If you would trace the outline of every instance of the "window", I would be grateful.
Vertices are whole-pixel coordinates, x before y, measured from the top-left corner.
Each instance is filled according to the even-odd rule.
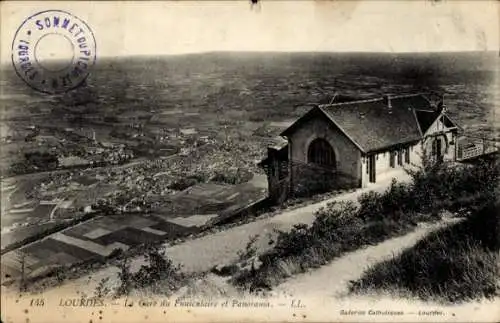
[[[394,168],[395,166],[395,152],[391,151],[390,154],[390,167]]]
[[[330,144],[324,139],[318,138],[313,141],[310,145],[308,151],[308,162],[316,164],[336,167],[336,160],[334,151]]]
[[[410,162],[410,148],[406,148],[404,152],[405,152],[405,163],[409,164]]]
[[[402,166],[401,165],[403,164],[402,159],[403,156],[401,155],[403,154],[402,150],[398,150],[400,151],[397,151],[397,157],[398,165]]]
[[[432,156],[436,156],[437,154],[437,140],[433,140],[432,143],[431,154]]]

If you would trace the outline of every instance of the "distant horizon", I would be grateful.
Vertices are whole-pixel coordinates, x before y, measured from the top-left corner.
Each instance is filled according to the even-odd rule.
[[[487,56],[498,55],[500,59],[500,50],[477,50],[443,51],[420,51],[416,52],[404,51],[400,52],[370,51],[291,51],[269,50],[257,50],[253,51],[249,50],[215,50],[199,52],[156,54],[136,54],[117,56],[97,56],[96,64],[101,59],[115,59],[120,60],[132,58],[162,58],[188,56],[222,54],[285,54],[289,55],[308,54],[346,55],[352,54],[353,55],[417,55],[421,56],[428,55],[449,55],[472,54]],[[1,66],[9,65],[13,66],[11,61],[0,62]],[[53,60],[52,63],[57,63],[57,60]]]
[[[0,61],[10,61],[12,48],[9,44],[25,19],[40,11],[45,11],[49,8],[66,11],[77,16],[87,24],[94,35],[97,47],[96,53],[98,57],[174,56],[218,52],[259,52],[282,53],[306,52],[333,53],[407,53],[498,51],[500,46],[498,12],[498,1],[453,1],[434,3],[423,1],[366,0],[362,1],[261,1],[258,7],[252,7],[248,1],[209,1],[123,2],[118,9],[115,2],[54,2],[51,6],[41,2],[31,2],[18,5],[14,2],[5,2],[2,18],[1,38],[7,46],[0,47]]]
[[[498,50],[460,50],[438,51],[379,51],[357,50],[334,51],[322,50],[315,51],[305,50],[295,50],[291,51],[279,50],[213,50],[196,52],[151,54],[136,54],[117,56],[108,56],[110,55],[99,56],[103,58],[150,57],[178,56],[211,54],[226,53],[251,53],[249,54],[259,53],[266,54],[264,53],[293,54],[309,53],[316,54],[396,54],[394,55],[403,54],[415,54],[419,55],[424,54],[458,54],[462,53],[491,54],[498,54],[500,57],[500,49]]]

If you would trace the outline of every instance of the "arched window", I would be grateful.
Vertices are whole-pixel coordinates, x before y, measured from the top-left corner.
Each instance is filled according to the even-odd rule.
[[[312,163],[322,165],[334,167],[336,166],[336,160],[334,151],[330,144],[326,140],[321,138],[316,138],[318,139],[313,140],[309,146],[308,151],[308,163]]]

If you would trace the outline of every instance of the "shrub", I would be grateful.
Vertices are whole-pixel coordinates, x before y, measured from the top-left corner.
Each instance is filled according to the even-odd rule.
[[[130,259],[128,258],[124,258],[126,259],[122,259],[118,264],[118,267],[120,271],[118,272],[118,276],[120,283],[116,291],[116,295],[118,296],[127,295],[129,294],[133,286],[133,275],[130,270]]]
[[[250,237],[244,251],[241,251],[241,250],[237,252],[238,258],[240,262],[243,262],[248,260],[255,256],[257,252],[257,249],[255,245],[259,237],[259,235],[258,234]]]
[[[473,165],[452,166],[446,163],[436,163],[424,162],[423,166],[415,170],[407,170],[413,181],[412,195],[414,203],[421,212],[430,212],[434,210],[450,209],[455,210],[466,208],[478,209],[485,205],[494,201],[498,191],[497,183],[500,178],[500,168],[497,160],[479,162]]]
[[[384,207],[382,203],[382,194],[374,191],[370,191],[362,194],[358,199],[360,206],[359,217],[364,221],[380,219],[383,215]]]
[[[389,213],[392,211],[396,211],[396,215],[398,212],[406,212],[410,210],[414,210],[419,206],[414,202],[413,195],[413,187],[409,184],[404,183],[400,183],[393,179],[389,187],[382,196],[382,201],[384,208],[383,212]]]
[[[322,208],[316,212],[316,218],[311,227],[311,234],[321,240],[325,240],[329,243],[335,242],[346,241],[354,238],[353,233],[360,231],[363,225],[363,223],[358,214],[358,208],[351,202],[335,202],[333,203],[329,203],[326,208]]]
[[[295,224],[289,232],[279,231],[276,239],[276,243],[271,253],[266,254],[260,259],[265,263],[271,263],[274,259],[284,257],[301,254],[302,250],[312,246],[315,242],[315,238],[312,234],[311,230],[309,230],[307,224]]]
[[[419,205],[415,202],[413,188],[410,184],[399,183],[394,179],[387,190],[383,193],[374,192],[372,191],[362,194],[358,199],[360,205],[359,216],[364,221],[382,221],[387,218],[391,218],[397,221],[402,219],[401,217],[419,208]]]
[[[146,264],[141,266],[138,272],[132,273],[130,270],[130,258],[121,259],[118,265],[119,271],[118,276],[121,283],[115,291],[116,296],[128,295],[133,288],[143,289],[149,287],[154,287],[161,284],[164,292],[168,292],[177,288],[184,279],[183,275],[180,271],[181,265],[174,265],[172,261],[165,256],[165,251],[163,246],[153,245],[146,245],[145,257]]]
[[[149,286],[156,282],[162,281],[175,282],[180,280],[181,276],[180,272],[181,266],[173,264],[172,260],[166,257],[164,247],[155,245],[146,246],[145,260],[146,258],[147,265],[142,265],[138,272],[133,275],[133,279],[135,287],[141,288]]]

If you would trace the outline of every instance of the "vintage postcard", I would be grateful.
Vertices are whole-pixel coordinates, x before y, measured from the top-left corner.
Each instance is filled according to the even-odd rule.
[[[357,0],[283,1],[264,0],[208,1],[5,1],[0,4],[1,322],[103,322],[498,322],[500,318],[500,31],[500,1],[395,1]]]

